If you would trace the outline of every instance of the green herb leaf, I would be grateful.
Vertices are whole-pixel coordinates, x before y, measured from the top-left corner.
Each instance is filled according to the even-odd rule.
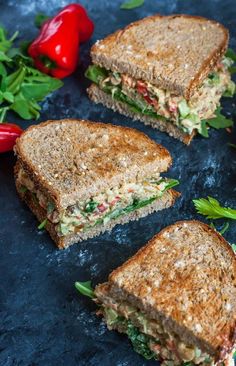
[[[217,200],[211,197],[208,197],[208,199],[203,198],[199,199],[194,199],[193,202],[198,213],[203,215],[207,217],[209,219],[217,219],[225,217],[226,218],[232,219],[236,219],[236,210],[228,207],[222,207]]]
[[[149,336],[145,334],[140,332],[138,328],[137,328],[129,321],[128,320],[127,334],[132,344],[135,351],[140,354],[146,359],[148,360],[152,359],[156,357],[156,355],[149,347],[149,343],[152,338]]]
[[[35,17],[34,23],[37,28],[41,28],[41,27],[45,22],[46,21],[51,18],[43,13],[38,13]]]
[[[142,6],[144,4],[144,0],[131,0],[129,1],[128,1],[124,3],[120,6],[120,9],[129,10]]]
[[[24,119],[28,120],[32,119],[37,118],[39,117],[39,113],[37,109],[35,107],[32,101],[28,101],[24,96],[22,93],[18,93],[15,97],[14,103],[11,105],[11,109],[17,113],[18,115]]]
[[[222,228],[219,232],[222,236],[226,231],[227,231],[229,227],[229,223],[227,222],[226,224],[225,222]]]
[[[3,62],[1,61],[11,62],[12,61],[11,58],[10,58],[2,51],[0,51],[0,61]]]
[[[208,138],[209,136],[207,126],[207,122],[206,120],[202,120],[201,123],[201,130],[199,132],[203,137]]]
[[[108,76],[108,71],[101,67],[96,65],[90,65],[86,71],[85,74],[86,77],[95,83],[98,84],[104,79]]]
[[[90,201],[86,204],[86,205],[84,209],[84,212],[89,213],[94,212],[94,211],[98,205],[98,202],[96,202],[92,200]]]
[[[231,246],[234,252],[236,253],[236,244],[231,244]],[[236,351],[233,356],[233,358],[236,358]]]
[[[214,128],[217,129],[225,128],[233,126],[233,122],[231,119],[227,119],[224,115],[221,114],[221,109],[222,108],[218,107],[215,112],[215,117],[207,120],[206,121],[202,121],[202,124],[208,124],[209,126]]]
[[[175,179],[168,179],[168,183],[165,187],[165,189],[164,191],[170,190],[168,189],[175,187],[173,186],[179,185],[179,181]]]
[[[231,59],[235,62],[236,62],[236,54],[233,49],[229,48],[228,48],[225,54],[225,56]]]
[[[39,229],[37,230],[41,230],[46,226],[47,222],[47,218],[45,219],[39,224],[37,228]]]
[[[85,282],[75,282],[75,286],[78,291],[82,294],[91,298],[95,298],[95,296],[93,288],[91,286],[91,281],[87,281]]]
[[[228,69],[231,74],[232,75],[236,73],[236,66],[232,66],[228,68]]]

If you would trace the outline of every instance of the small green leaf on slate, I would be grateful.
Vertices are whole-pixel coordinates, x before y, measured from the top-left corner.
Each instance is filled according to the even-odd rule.
[[[91,298],[94,298],[95,296],[93,288],[91,286],[91,281],[87,281],[85,282],[75,282],[75,286],[78,291],[82,294]]]
[[[228,48],[225,54],[225,56],[231,59],[235,62],[236,62],[236,54],[234,50],[230,48]]]
[[[42,230],[45,226],[47,223],[47,218],[43,220],[38,226],[38,230]]]
[[[144,4],[144,0],[131,0],[129,1],[128,1],[124,3],[120,6],[120,9],[129,10],[142,6]]]
[[[202,120],[201,123],[201,129],[200,133],[203,137],[208,138],[209,136],[207,126],[207,122],[206,120]]]
[[[221,109],[222,108],[218,107],[215,112],[215,117],[211,119],[208,119],[206,122],[208,125],[216,129],[226,128],[229,127],[233,126],[233,122],[231,119],[227,119],[224,115],[221,114]]]

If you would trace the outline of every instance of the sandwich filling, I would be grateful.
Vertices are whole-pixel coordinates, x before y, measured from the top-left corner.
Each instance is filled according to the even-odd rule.
[[[22,192],[30,191],[30,192],[36,203],[46,210],[47,214],[47,220],[55,224],[55,228],[59,236],[65,236],[71,234],[85,231],[97,225],[106,225],[109,221],[114,220],[133,211],[137,210],[150,204],[163,196],[166,191],[178,184],[177,180],[162,178],[157,174],[154,176],[147,178],[140,182],[123,184],[118,187],[105,190],[99,194],[89,198],[88,200],[78,202],[74,205],[62,210],[58,211],[50,200],[39,190],[35,186],[33,182],[22,168],[21,168],[18,174],[18,182],[20,183]]]
[[[186,365],[191,366],[195,365],[206,366],[212,366],[218,364],[224,366],[229,366],[233,356],[234,351],[232,351],[226,356],[225,360],[221,360],[215,363],[214,357],[203,351],[196,346],[183,342],[178,335],[166,329],[164,323],[160,323],[155,319],[148,318],[145,314],[135,307],[130,305],[127,301],[118,303],[112,299],[102,294],[97,293],[100,299],[94,300],[102,305],[97,313],[102,315],[109,329],[114,329],[127,334],[133,346],[135,351],[139,353],[147,359],[156,359],[161,361],[161,365],[173,366],[176,365]]]
[[[214,117],[222,95],[233,96],[235,89],[235,85],[231,79],[228,69],[234,62],[229,58],[225,57],[217,65],[213,72],[209,74],[202,84],[196,91],[188,101],[184,97],[175,95],[167,90],[163,90],[148,82],[143,80],[137,80],[128,75],[104,69],[97,65],[91,65],[86,72],[86,76],[95,83],[105,92],[112,95],[113,99],[127,104],[132,111],[152,117],[169,121],[177,126],[186,133],[190,134],[196,129],[200,134],[204,134],[205,121]]]

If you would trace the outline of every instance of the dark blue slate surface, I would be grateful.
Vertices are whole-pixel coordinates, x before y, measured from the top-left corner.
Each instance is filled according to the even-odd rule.
[[[122,263],[163,227],[180,219],[198,218],[192,204],[192,198],[211,195],[217,198],[224,204],[236,207],[236,151],[227,146],[228,142],[236,142],[235,134],[230,134],[225,131],[211,131],[210,139],[196,138],[189,148],[164,134],[114,113],[89,101],[85,91],[88,82],[83,77],[84,71],[89,62],[88,53],[92,43],[129,22],[157,12],[164,14],[175,13],[186,13],[206,16],[222,22],[231,30],[231,47],[236,48],[235,12],[236,12],[235,0],[175,0],[146,1],[144,7],[131,11],[120,11],[120,1],[83,1],[96,25],[96,31],[90,43],[81,47],[81,66],[74,76],[65,80],[65,86],[42,103],[43,110],[40,121],[53,118],[78,117],[124,125],[138,128],[169,149],[173,157],[173,166],[169,174],[182,182],[179,188],[182,194],[175,207],[122,227],[116,227],[112,232],[72,247],[65,251],[57,251],[46,232],[38,233],[36,220],[28,209],[19,201],[14,188],[13,173],[14,157],[9,153],[0,156],[0,202],[1,206],[0,229],[0,366],[58,366],[62,365],[75,366],[79,365],[126,366],[156,365],[151,361],[147,362],[134,352],[124,336],[107,331],[101,320],[94,315],[95,307],[88,299],[78,295],[74,287],[74,281],[92,279],[93,284],[106,280],[110,271]],[[66,5],[70,1],[44,0],[33,1],[29,0],[8,0],[0,2],[0,21],[12,32],[19,28],[22,39],[29,39],[38,33],[33,24],[34,14],[40,11],[52,13],[60,6]],[[230,222],[230,230],[224,235],[230,242],[235,242],[236,226],[234,222]],[[233,114],[235,106],[232,100],[223,102],[226,112]],[[12,115],[11,121],[18,122],[25,128],[31,123],[21,121]]]

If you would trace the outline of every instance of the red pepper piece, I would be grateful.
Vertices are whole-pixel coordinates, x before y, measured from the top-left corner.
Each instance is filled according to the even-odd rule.
[[[94,29],[94,24],[90,18],[88,16],[86,11],[82,6],[78,4],[72,3],[65,7],[64,10],[67,9],[69,9],[77,13],[79,18],[78,23],[79,34],[80,42],[83,42],[81,43],[88,41],[91,37],[93,33]]]
[[[67,76],[74,72],[78,63],[79,57],[79,32],[78,25],[79,19],[77,11],[76,11],[68,6],[61,11],[54,17],[45,22],[42,26],[39,35],[30,46],[28,50],[29,55],[33,58],[36,67],[43,72],[58,78],[62,78]]]
[[[11,151],[13,147],[15,144],[16,138],[17,138],[21,135],[23,131],[20,127],[15,124],[7,123],[0,123],[0,153],[4,152]]]

